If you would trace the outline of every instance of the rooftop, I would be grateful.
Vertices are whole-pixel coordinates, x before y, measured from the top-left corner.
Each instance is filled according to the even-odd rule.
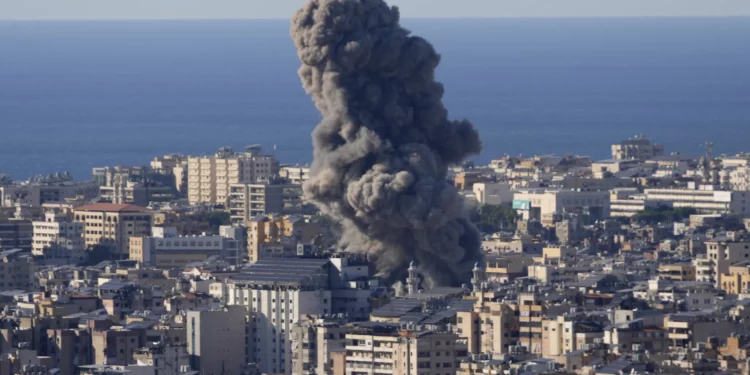
[[[129,204],[100,203],[96,203],[94,204],[77,207],[76,210],[79,211],[116,212],[152,212],[148,208]]]

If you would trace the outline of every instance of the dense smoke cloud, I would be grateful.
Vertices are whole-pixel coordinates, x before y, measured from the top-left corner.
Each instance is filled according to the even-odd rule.
[[[311,177],[304,187],[305,195],[325,213],[342,223],[343,231],[340,246],[348,250],[367,254],[376,260],[380,274],[393,281],[401,277],[411,260],[416,260],[428,286],[457,285],[468,280],[473,264],[481,258],[479,233],[468,219],[462,199],[453,186],[446,181],[447,165],[461,162],[469,155],[479,153],[481,146],[477,133],[469,121],[450,121],[442,102],[444,87],[433,78],[440,59],[431,44],[399,26],[399,11],[380,0],[310,0],[294,15],[291,31],[302,65],[299,72],[304,88],[312,97],[322,116],[322,122],[313,130],[314,158]]]

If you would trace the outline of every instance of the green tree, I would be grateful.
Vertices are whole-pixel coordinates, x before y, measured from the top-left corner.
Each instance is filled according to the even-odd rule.
[[[637,213],[633,216],[633,220],[653,224],[658,223],[679,221],[690,217],[689,216],[697,213],[696,208],[686,207],[671,208],[667,206],[660,206],[656,208],[647,208],[644,210]]]
[[[218,231],[219,227],[223,225],[227,225],[231,224],[229,212],[223,211],[214,211],[207,214],[205,218],[209,225],[212,229]]]
[[[517,221],[517,214],[511,207],[503,205],[484,205],[476,212],[472,213],[471,217],[472,221],[482,232],[491,233],[501,230],[514,229]]]

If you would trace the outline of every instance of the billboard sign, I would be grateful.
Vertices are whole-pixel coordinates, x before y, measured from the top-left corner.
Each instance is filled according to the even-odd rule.
[[[531,206],[531,202],[528,200],[513,200],[512,203],[512,208],[518,210],[530,210]]]

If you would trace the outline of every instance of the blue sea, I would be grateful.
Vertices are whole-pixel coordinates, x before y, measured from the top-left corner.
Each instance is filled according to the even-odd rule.
[[[19,178],[69,169],[77,178],[88,178],[94,166],[145,164],[154,156],[172,153],[207,154],[222,146],[240,147],[257,143],[275,151],[283,162],[304,163],[311,159],[310,133],[320,117],[301,87],[296,73],[298,62],[288,32],[288,21],[80,21],[0,22],[0,172]],[[680,19],[558,19],[404,20],[405,27],[430,40],[443,57],[437,76],[446,86],[445,102],[452,117],[471,119],[481,133],[485,151],[475,159],[480,163],[505,154],[579,153],[598,158],[608,157],[610,143],[642,133],[667,146],[667,150],[691,154],[704,153],[701,144],[712,139],[717,153],[750,151],[750,18]]]

